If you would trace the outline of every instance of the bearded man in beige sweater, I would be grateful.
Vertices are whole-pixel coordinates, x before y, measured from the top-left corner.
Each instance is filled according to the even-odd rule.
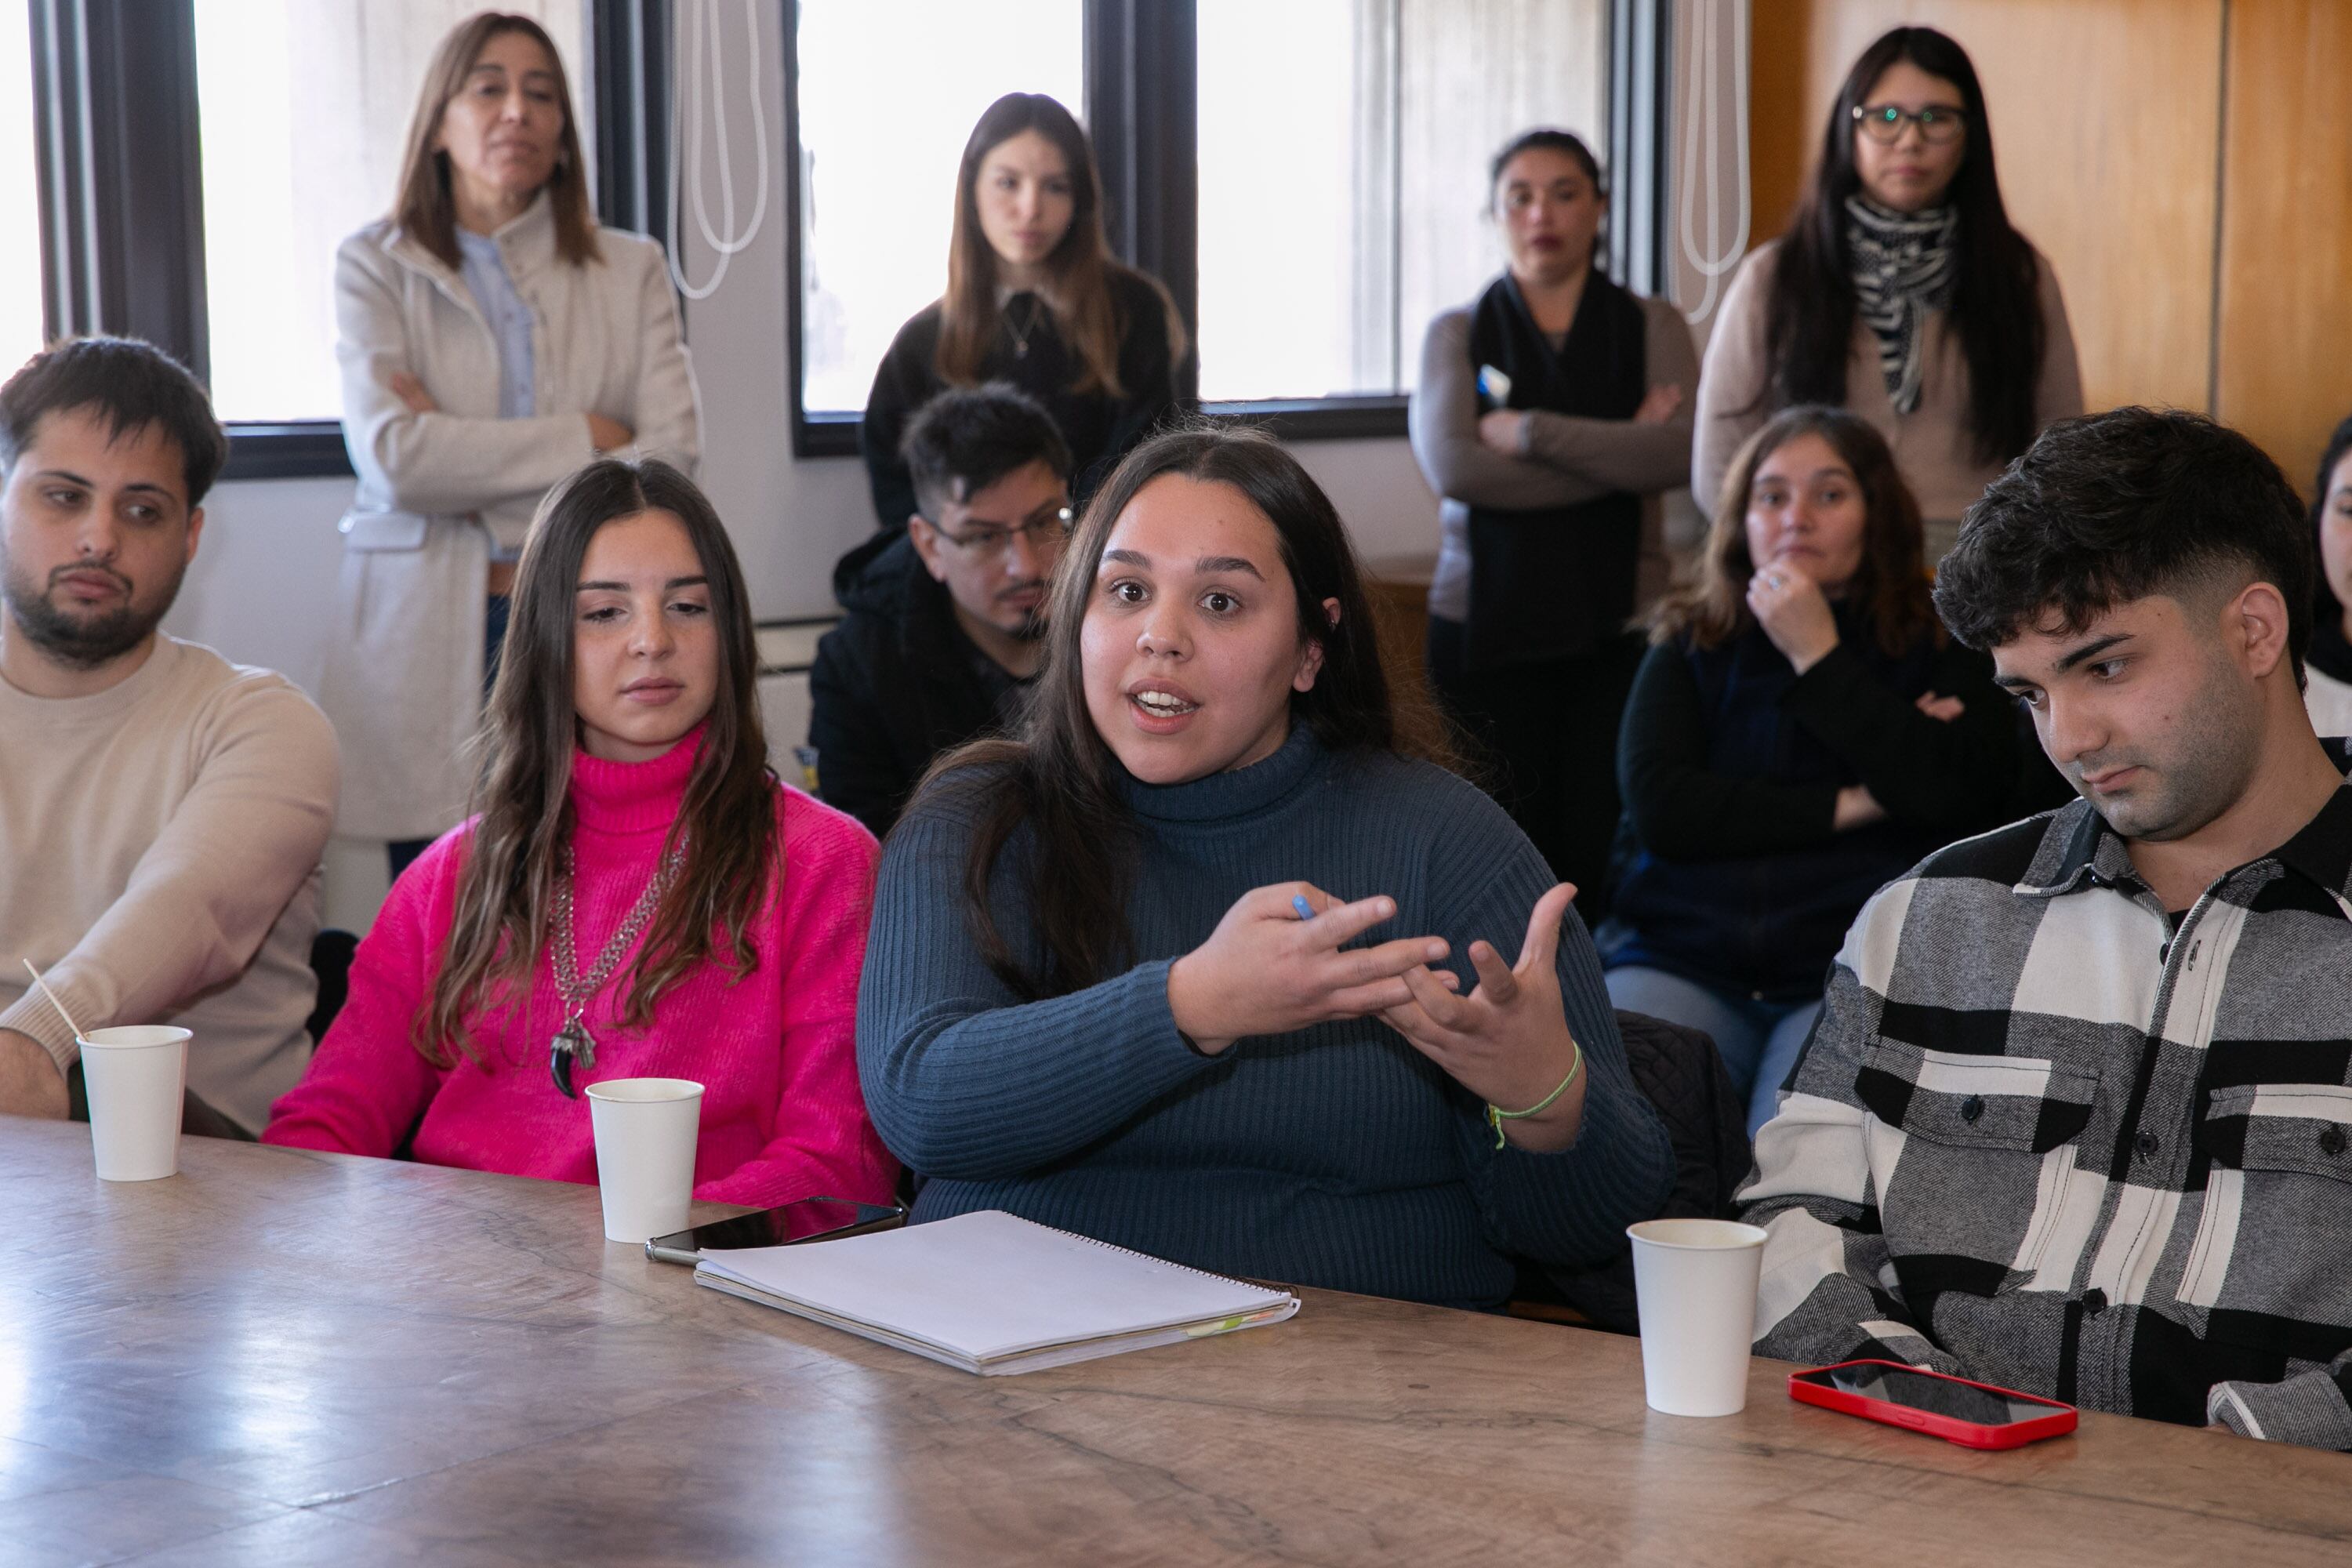
[[[155,1022],[190,1028],[186,1130],[251,1135],[264,1124],[269,1101],[298,1079],[311,1047],[305,1027],[316,988],[308,956],[320,920],[320,858],[331,824],[338,781],[335,740],[324,715],[289,681],[158,632],[200,540],[203,498],[226,458],[226,437],[194,377],[150,344],[88,338],[44,351],[0,387],[0,1113],[65,1117],[79,1054],[73,1033],[23,972],[29,958],[83,1028]]]

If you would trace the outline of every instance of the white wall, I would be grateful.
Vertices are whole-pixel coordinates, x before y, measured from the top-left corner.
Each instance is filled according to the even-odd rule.
[[[1438,544],[1438,501],[1422,476],[1405,439],[1300,442],[1293,448],[1304,466],[1327,492],[1348,526],[1360,555],[1370,563],[1401,556],[1434,556]]]
[[[1667,234],[1674,298],[1693,317],[1695,335],[1704,348],[1718,304],[1752,233],[1744,94],[1739,69],[1747,61],[1750,24],[1748,0],[1678,0],[1673,19],[1670,101],[1672,157]],[[1693,257],[1706,259],[1716,275],[1713,288]]]
[[[165,628],[173,635],[209,645],[236,662],[279,669],[313,690],[341,553],[337,522],[352,502],[354,486],[349,478],[222,483],[206,498],[205,531]]]
[[[831,612],[830,573],[835,560],[875,526],[862,466],[855,458],[799,461],[791,455],[785,237],[793,216],[783,195],[782,42],[774,26],[761,26],[762,83],[771,142],[766,221],[750,247],[730,258],[727,273],[711,299],[687,304],[688,329],[702,401],[704,458],[700,477],[740,552],[756,612],[762,619],[817,616]],[[739,94],[728,103],[732,170],[747,184],[735,210],[747,214],[752,205],[748,184],[759,163],[747,108]],[[690,283],[707,286],[715,264],[689,212],[677,226],[683,234],[680,265]],[[719,215],[715,149],[706,153],[709,204],[715,222]]]
[[[354,485],[349,478],[222,483],[206,499],[205,532],[165,627],[172,635],[210,646],[236,662],[278,669],[314,692],[341,552],[336,523],[352,501]],[[382,844],[336,838],[328,848],[325,897],[327,923],[364,931],[389,880]]]

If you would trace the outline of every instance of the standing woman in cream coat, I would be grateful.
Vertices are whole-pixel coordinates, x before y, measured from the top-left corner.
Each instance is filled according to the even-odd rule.
[[[461,24],[440,46],[417,103],[394,213],[342,242],[335,279],[346,444],[360,480],[354,506],[341,522],[346,552],[320,692],[347,758],[337,831],[389,841],[394,875],[462,816],[468,786],[465,742],[475,730],[503,625],[514,563],[542,494],[601,451],[661,457],[691,472],[699,455],[696,392],[661,247],[648,239],[599,228],[591,214],[580,141],[562,65],[546,31],[527,17],[487,13]]]

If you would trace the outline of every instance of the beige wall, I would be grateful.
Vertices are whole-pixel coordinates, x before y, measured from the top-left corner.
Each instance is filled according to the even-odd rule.
[[[2300,487],[2308,484],[2326,433],[2352,406],[2352,293],[2344,259],[2352,208],[2352,7],[2327,0],[1758,0],[1750,120],[1758,239],[1780,232],[1814,154],[1835,89],[1852,58],[1885,27],[1907,22],[1938,26],[1968,47],[1984,85],[2005,198],[2014,222],[2051,258],[2064,292],[2093,408],[2142,401],[2208,411],[2261,441]]]
[[[2328,433],[2352,408],[2352,7],[2338,0],[2231,0],[2228,60],[2229,136],[2224,145],[2216,388],[2219,415],[2264,443],[2299,489],[2310,487]]]

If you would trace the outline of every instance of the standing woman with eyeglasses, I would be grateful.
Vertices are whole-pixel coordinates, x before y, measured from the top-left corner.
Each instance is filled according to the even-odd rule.
[[[421,1163],[581,1183],[597,1180],[587,1085],[614,1079],[677,1078],[702,1084],[694,1197],[764,1207],[819,1194],[885,1202],[897,1171],[866,1115],[854,1060],[855,1002],[865,954],[877,846],[851,819],[777,782],[767,767],[749,596],[726,530],[702,492],[668,464],[593,461],[562,484],[544,505],[517,570],[511,634],[482,731],[474,817],[436,841],[398,880],[353,959],[349,995],[300,1082],[273,1107],[264,1142],[383,1157],[406,1146]]]
[[[1076,468],[1073,490],[1081,502],[1110,468],[1174,407],[1187,336],[1172,300],[1160,281],[1115,259],[1104,234],[1098,172],[1085,132],[1065,107],[1048,95],[1011,92],[984,110],[968,141],[959,168],[946,293],[903,325],[876,374],[859,436],[880,529],[893,532],[906,526],[919,506],[900,443],[913,413],[947,388],[1004,381],[1042,402],[1069,448]]]
[[[1691,487],[1699,508],[1712,515],[1731,455],[1779,409],[1811,403],[1847,407],[1880,429],[1922,510],[1930,565],[1951,545],[1962,513],[2047,423],[2083,412],[2080,370],[2057,280],[2046,259],[2011,224],[2001,198],[1982,92],[1969,57],[1954,39],[1929,27],[1896,27],[1859,57],[1836,97],[1815,169],[1786,235],[1750,254],[1727,291],[1709,341],[1701,379]]]
[[[459,754],[479,715],[508,616],[509,584],[535,510],[550,488],[600,452],[625,449],[662,457],[691,471],[698,456],[697,396],[663,249],[648,238],[599,227],[591,209],[581,140],[562,60],[545,29],[527,16],[484,12],[457,26],[441,43],[419,95],[393,212],[344,240],[336,256],[335,289],[345,441],[359,480],[355,502],[341,522],[345,554],[319,698],[338,730],[345,761],[337,832],[387,840],[394,876],[462,815],[467,781]]]

